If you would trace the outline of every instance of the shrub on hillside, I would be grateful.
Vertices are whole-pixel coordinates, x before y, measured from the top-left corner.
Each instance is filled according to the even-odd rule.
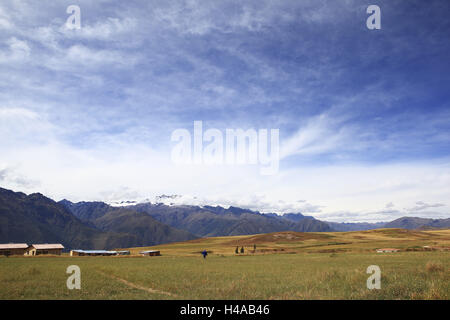
[[[444,268],[442,264],[440,263],[432,262],[428,262],[426,265],[426,270],[429,272],[443,272],[444,270]]]

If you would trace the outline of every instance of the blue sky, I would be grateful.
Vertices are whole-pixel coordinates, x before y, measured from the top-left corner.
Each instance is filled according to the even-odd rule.
[[[57,199],[110,201],[131,198],[151,198],[159,194],[182,194],[191,202],[246,206],[256,210],[282,212],[301,211],[319,218],[340,221],[380,221],[407,215],[430,217],[450,217],[447,203],[450,193],[450,64],[449,21],[450,5],[448,1],[299,1],[39,1],[11,1],[0,3],[0,185],[25,192],[39,191]],[[171,132],[178,128],[192,129],[194,120],[202,120],[205,128],[278,128],[280,132],[281,158],[279,175],[264,178],[251,166],[229,167],[175,167],[170,162]],[[69,30],[64,26],[68,16],[65,8],[74,4],[81,7],[81,30]],[[371,3],[381,7],[381,30],[368,30],[366,9]]]

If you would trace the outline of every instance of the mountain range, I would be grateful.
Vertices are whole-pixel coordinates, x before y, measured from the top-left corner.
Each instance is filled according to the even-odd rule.
[[[0,188],[0,242],[5,243],[11,242],[30,243],[62,243],[66,248],[77,249],[106,249],[123,247],[146,246],[169,242],[191,240],[197,237],[188,232],[175,229],[159,222],[148,215],[142,214],[121,208],[114,208],[101,202],[73,204],[74,208],[82,207],[86,210],[80,213],[81,219],[76,216],[69,208],[71,203],[66,200],[58,203],[38,193],[28,195]]]
[[[124,202],[119,208],[102,202],[79,202],[75,203],[65,200],[57,202],[39,193],[27,195],[23,193],[0,188],[0,242],[53,243],[62,243],[67,249],[105,249],[155,245],[165,243],[190,240],[202,237],[244,235],[285,231],[310,232],[353,231],[381,228],[427,229],[432,228],[450,228],[450,219],[432,219],[405,217],[389,222],[373,223],[338,223],[321,221],[299,213],[288,213],[281,215],[274,213],[262,213],[243,208],[235,207],[179,205],[168,205],[161,203],[144,203]]]
[[[172,227],[186,230],[200,237],[226,236],[243,235],[284,231],[313,232],[317,232],[332,231],[331,227],[327,224],[316,219],[298,214],[298,221],[289,220],[277,215],[276,216],[264,214],[255,211],[231,206],[227,209],[219,206],[190,206],[186,205],[172,206],[161,204],[144,203],[135,205],[127,208],[150,215],[157,220]]]
[[[414,217],[403,217],[398,219],[397,219],[388,223],[384,224],[383,228],[394,228],[415,229],[431,229],[450,228],[450,218],[444,219],[434,219]]]

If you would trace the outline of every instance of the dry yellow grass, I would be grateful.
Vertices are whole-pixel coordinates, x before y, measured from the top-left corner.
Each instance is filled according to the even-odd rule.
[[[446,269],[444,267],[441,263],[436,262],[428,262],[426,265],[426,270],[429,272],[442,272]]]
[[[302,233],[288,232],[259,235],[209,238],[150,247],[161,251],[161,257],[143,257],[136,254],[145,248],[132,248],[133,256],[109,257],[72,257],[65,255],[58,257],[20,257],[0,258],[0,299],[450,299],[450,252],[424,250],[423,246],[448,247],[450,243],[450,230],[426,231],[408,231],[396,229],[386,229],[363,232],[329,233]],[[66,286],[66,267],[74,264],[80,266],[82,277],[82,290],[68,290]],[[365,272],[370,265],[378,265],[381,270],[381,290],[369,290],[365,284],[369,275]],[[384,247],[400,248],[400,252],[378,254],[375,250]],[[236,246],[244,246],[245,254],[234,254]],[[202,258],[200,252],[206,248],[210,253],[206,259]],[[253,253],[253,244],[258,249]]]

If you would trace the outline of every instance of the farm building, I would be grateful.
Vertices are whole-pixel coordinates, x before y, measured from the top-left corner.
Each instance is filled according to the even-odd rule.
[[[147,251],[141,251],[140,254],[144,256],[160,256],[160,251],[153,250],[149,250]]]
[[[131,251],[116,251],[98,250],[71,250],[70,252],[70,256],[106,256],[125,255],[129,255]]]
[[[70,256],[108,256],[117,255],[117,253],[116,251],[98,250],[71,250],[70,252]]]
[[[383,248],[381,249],[377,249],[376,252],[379,253],[387,253],[396,252],[400,251],[400,249],[392,248]]]
[[[424,250],[427,251],[450,251],[450,247],[446,247],[432,246],[423,246]]]
[[[39,255],[48,255],[46,254],[53,255],[61,255],[62,251],[65,247],[61,244],[31,244],[26,250],[25,256],[26,255],[34,256]]]
[[[8,256],[13,255],[24,255],[28,246],[28,244],[24,243],[10,243],[8,244],[0,244],[0,255]]]

